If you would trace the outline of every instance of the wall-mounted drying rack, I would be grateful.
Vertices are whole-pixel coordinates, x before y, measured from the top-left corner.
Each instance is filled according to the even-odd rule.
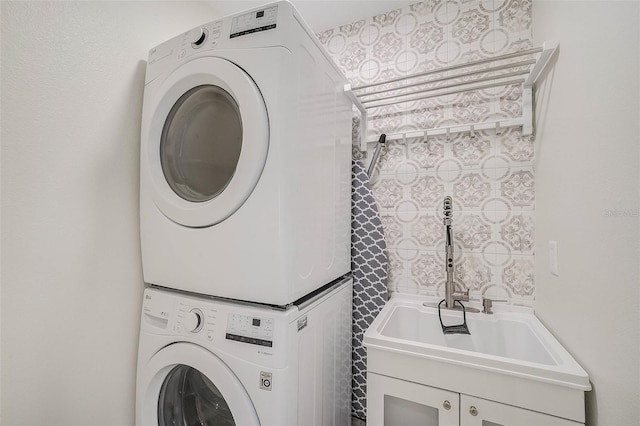
[[[379,82],[355,87],[345,85],[344,90],[361,114],[360,133],[360,149],[366,153],[368,142],[376,142],[378,138],[370,139],[367,135],[367,127],[368,111],[374,108],[473,91],[522,84],[522,116],[515,118],[488,121],[396,133],[387,133],[386,140],[393,140],[422,137],[426,140],[429,136],[444,135],[494,129],[498,130],[513,127],[522,127],[523,136],[533,134],[534,121],[533,90],[536,82],[558,48],[558,44],[553,41],[547,41],[540,47],[505,54],[493,57],[450,66]]]

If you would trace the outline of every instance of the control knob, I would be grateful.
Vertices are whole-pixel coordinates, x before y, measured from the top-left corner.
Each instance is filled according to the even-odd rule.
[[[196,333],[202,329],[203,325],[203,313],[198,309],[193,309],[187,313],[184,319],[183,323],[184,329],[190,332]]]
[[[192,48],[197,48],[201,47],[204,43],[207,35],[207,30],[201,27],[199,27],[194,29],[189,32],[188,38],[191,42]]]

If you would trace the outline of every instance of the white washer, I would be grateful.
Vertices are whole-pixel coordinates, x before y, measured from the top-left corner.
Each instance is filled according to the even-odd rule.
[[[203,424],[252,426],[257,425],[349,425],[351,392],[351,313],[352,281],[346,278],[298,306],[283,310],[180,294],[174,291],[151,288],[145,289],[140,334],[136,391],[136,424],[157,426]]]
[[[147,283],[203,294],[278,305],[289,303],[349,272],[351,120],[351,105],[342,88],[347,82],[289,2],[280,2],[208,23],[164,43],[150,51],[145,82],[141,137],[141,178],[140,199],[141,237],[144,279]]]

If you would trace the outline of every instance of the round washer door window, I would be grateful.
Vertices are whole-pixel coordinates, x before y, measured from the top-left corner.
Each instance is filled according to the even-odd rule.
[[[162,385],[158,402],[158,426],[195,425],[235,426],[236,424],[230,409],[222,394],[214,384],[204,375],[200,371],[185,365],[178,365],[169,372]]]
[[[136,424],[151,424],[161,426],[221,425],[260,426],[260,423],[252,401],[243,384],[229,367],[216,355],[200,346],[190,343],[178,342],[166,346],[151,357],[139,374],[137,382],[138,394],[136,418]]]
[[[143,119],[141,173],[145,174],[142,190],[149,192],[157,208],[170,220],[187,227],[207,227],[222,222],[237,211],[247,200],[257,185],[265,165],[269,144],[269,124],[265,102],[254,80],[241,68],[227,60],[215,57],[200,57],[181,65],[145,97],[145,110]]]
[[[214,85],[203,85],[191,89],[178,100],[171,110],[164,125],[160,143],[160,156],[163,173],[171,189],[180,197],[191,202],[203,202],[211,200],[224,191],[235,173],[241,152],[243,131],[242,120],[237,102],[225,89]]]

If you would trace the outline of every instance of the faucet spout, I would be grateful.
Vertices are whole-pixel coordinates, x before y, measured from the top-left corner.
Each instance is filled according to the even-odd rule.
[[[449,195],[444,198],[443,209],[443,223],[445,227],[445,241],[445,268],[446,272],[445,293],[445,307],[449,309],[455,309],[454,306],[456,300],[461,301],[469,301],[469,294],[468,290],[464,292],[456,292],[453,279],[454,273],[454,250],[452,224],[453,219],[452,206],[452,199]]]
[[[454,254],[453,251],[452,218],[452,199],[449,195],[444,198],[443,211],[443,223],[445,227],[445,268],[446,272],[445,295],[445,308],[454,308],[454,300],[453,295],[454,289],[453,276],[454,272],[453,259]]]

